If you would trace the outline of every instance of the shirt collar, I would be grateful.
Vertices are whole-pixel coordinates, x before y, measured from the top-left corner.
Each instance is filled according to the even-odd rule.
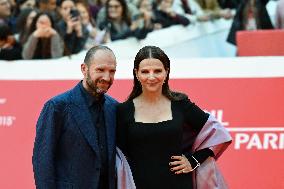
[[[94,104],[98,104],[103,105],[105,101],[105,97],[103,94],[102,97],[98,99],[89,93],[83,86],[82,80],[79,85],[80,87],[80,89],[88,105],[88,107],[90,107]]]

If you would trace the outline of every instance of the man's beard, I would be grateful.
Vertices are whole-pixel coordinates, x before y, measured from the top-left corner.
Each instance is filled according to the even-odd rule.
[[[99,96],[102,95],[107,92],[107,91],[110,87],[112,83],[104,80],[103,79],[92,81],[89,72],[86,79],[86,83],[89,89],[89,92],[96,96],[99,95]],[[99,82],[105,82],[109,84],[107,85],[109,85],[107,89],[102,89],[98,87],[97,86]]]

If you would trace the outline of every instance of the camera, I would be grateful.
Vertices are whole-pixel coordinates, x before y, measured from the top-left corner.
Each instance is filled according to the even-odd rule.
[[[71,18],[78,18],[80,15],[79,11],[76,9],[71,9],[70,12]]]

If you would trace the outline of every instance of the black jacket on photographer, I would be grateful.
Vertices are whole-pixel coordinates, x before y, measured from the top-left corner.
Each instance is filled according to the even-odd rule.
[[[247,21],[246,15],[247,13],[245,12],[247,8],[249,0],[242,0],[237,10],[229,33],[227,38],[227,42],[232,43],[230,44],[236,45],[236,35],[237,31],[245,30],[245,25]],[[256,21],[256,25],[257,29],[273,29],[273,26],[266,8],[266,6],[269,0],[256,0],[254,10],[255,8],[255,12],[254,16]]]
[[[169,26],[177,25],[182,24],[180,25],[186,26],[190,24],[190,23],[189,19],[184,16],[183,16],[179,14],[174,15],[176,16],[171,16],[167,13],[161,10],[155,9],[154,12],[155,17],[155,21],[156,23],[160,23],[162,26],[162,28],[171,27]]]

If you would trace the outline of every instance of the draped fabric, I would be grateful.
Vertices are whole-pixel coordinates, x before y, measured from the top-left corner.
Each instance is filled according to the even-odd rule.
[[[132,176],[131,170],[129,165],[124,155],[118,147],[116,147],[116,164],[117,182],[117,189],[136,189],[133,177]]]
[[[193,180],[194,184],[193,185],[195,189],[226,189],[228,188],[222,175],[216,164],[216,161],[228,147],[232,141],[231,137],[227,130],[218,122],[214,116],[210,115],[207,121],[198,135],[194,143],[193,147],[193,151],[197,151],[206,148],[210,148],[214,153],[214,158],[209,157],[206,161],[202,163],[200,167],[193,172]]]

